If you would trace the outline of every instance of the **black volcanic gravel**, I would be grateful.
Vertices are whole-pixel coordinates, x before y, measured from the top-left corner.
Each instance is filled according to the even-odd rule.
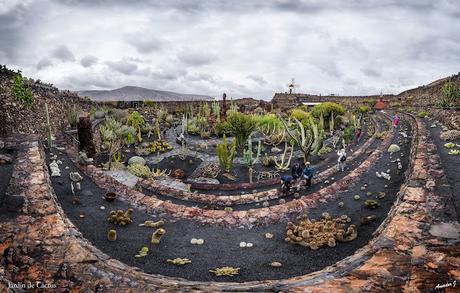
[[[52,183],[61,205],[72,222],[78,227],[85,237],[105,253],[129,265],[136,266],[149,273],[178,277],[199,281],[233,281],[237,282],[268,279],[281,279],[305,274],[319,270],[348,256],[367,243],[375,230],[386,216],[404,179],[403,176],[395,176],[396,164],[390,162],[390,156],[387,152],[355,185],[351,186],[348,191],[341,194],[338,200],[325,203],[310,212],[310,217],[315,218],[326,210],[334,216],[349,215],[358,228],[358,238],[352,242],[340,243],[334,248],[324,248],[314,251],[307,248],[284,243],[285,221],[264,227],[243,228],[233,229],[199,224],[193,221],[179,220],[174,222],[164,217],[168,221],[164,227],[167,231],[160,244],[156,246],[149,243],[153,229],[137,226],[146,219],[158,219],[139,210],[134,211],[134,224],[121,228],[107,222],[106,218],[111,210],[130,208],[128,204],[118,200],[112,203],[105,202],[102,198],[105,192],[96,186],[88,177],[84,176],[82,187],[85,192],[91,191],[92,195],[81,195],[81,205],[73,205],[68,178],[68,172],[76,169],[65,156],[60,153],[59,158],[63,161],[61,178],[52,178]],[[240,274],[234,277],[216,277],[208,271],[221,266],[241,267]],[[367,209],[363,203],[365,199],[374,197],[378,191],[386,191],[386,197],[379,201],[382,206],[374,210]],[[192,263],[184,266],[176,266],[166,263],[167,258],[186,257],[192,260]],[[360,225],[359,216],[373,214],[379,217],[377,221],[367,225]],[[390,169],[393,175],[391,181],[376,178],[375,172]],[[404,172],[406,170],[410,144],[401,145]],[[143,246],[147,246],[151,249],[147,257],[138,259],[133,257]],[[114,228],[118,231],[118,240],[114,242],[107,241],[107,231]],[[202,238],[206,241],[203,246],[190,245],[190,238]],[[239,241],[253,242],[254,248],[239,248]],[[273,261],[279,261],[284,265],[280,268],[273,268],[268,265]],[[266,232],[274,233],[275,238],[270,240],[263,237]],[[337,205],[337,201],[343,201],[346,205],[339,209]],[[362,195],[359,201],[352,199],[355,194]],[[359,190],[366,182],[368,186],[366,191]],[[107,208],[104,212],[99,209],[102,204]],[[373,192],[372,196],[364,195],[368,191]],[[401,154],[397,153],[392,158],[393,160]],[[79,214],[85,214],[85,218],[81,219]],[[63,166],[71,166],[66,171]]]

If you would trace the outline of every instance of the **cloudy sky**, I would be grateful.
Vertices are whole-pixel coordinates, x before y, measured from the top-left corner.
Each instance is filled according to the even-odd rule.
[[[144,1],[113,0],[22,0],[0,0],[0,63],[15,69],[20,69],[27,75],[72,90],[95,89],[111,89],[127,85],[132,85],[163,90],[218,96],[225,92],[234,97],[250,97],[270,99],[274,92],[286,91],[288,82],[294,77],[300,86],[298,92],[350,95],[381,93],[396,93],[460,71],[460,3],[456,0],[362,0],[252,0],[150,0]]]

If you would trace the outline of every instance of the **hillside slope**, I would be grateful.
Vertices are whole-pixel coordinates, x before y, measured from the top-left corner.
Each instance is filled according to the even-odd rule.
[[[86,96],[95,101],[142,101],[149,100],[158,102],[167,101],[200,101],[213,100],[210,96],[203,95],[187,94],[176,93],[174,92],[156,90],[139,87],[131,86],[127,86],[112,90],[97,90],[79,91],[78,94],[82,96]]]

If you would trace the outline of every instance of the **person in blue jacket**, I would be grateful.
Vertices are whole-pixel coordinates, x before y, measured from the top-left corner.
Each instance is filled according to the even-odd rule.
[[[306,162],[305,165],[305,167],[303,171],[303,177],[306,181],[306,185],[307,187],[311,187],[311,183],[312,179],[316,172],[316,170],[311,166],[310,162]]]
[[[290,175],[285,175],[281,177],[281,190],[286,193],[289,192],[290,192],[291,185],[294,180],[294,178]]]

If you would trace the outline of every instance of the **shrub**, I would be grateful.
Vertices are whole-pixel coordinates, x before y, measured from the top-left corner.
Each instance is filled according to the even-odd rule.
[[[350,126],[346,128],[345,129],[343,134],[343,138],[347,143],[353,140],[354,136],[354,127]]]
[[[72,128],[76,127],[78,122],[78,115],[76,110],[74,109],[70,111],[67,116],[67,121],[68,119],[69,124]]]
[[[438,102],[440,106],[445,107],[449,107],[453,105],[456,101],[460,99],[460,90],[457,85],[455,85],[450,79],[449,81],[445,83],[442,89],[443,97],[440,102]]]
[[[337,116],[337,115],[341,115],[345,113],[345,109],[343,106],[336,103],[330,102],[325,102],[318,105],[314,106],[311,112],[309,113],[316,118],[320,118],[322,115],[324,119],[328,118],[332,115]]]
[[[323,146],[317,153],[318,156],[321,156],[329,153],[332,152],[332,148],[325,146]]]
[[[138,164],[132,164],[128,166],[128,171],[134,175],[138,177],[145,178],[149,178],[151,174],[151,171],[149,167],[144,165]]]
[[[303,121],[308,119],[310,115],[309,113],[301,109],[297,108],[293,110],[290,115],[291,118],[295,118],[299,120],[299,121]]]
[[[371,109],[367,106],[360,106],[359,108],[359,112],[362,114],[367,114],[370,110]]]
[[[230,112],[227,118],[228,127],[233,134],[236,140],[239,147],[243,146],[250,136],[254,130],[256,126],[256,121],[253,116],[234,111],[230,111]]]
[[[123,123],[126,123],[128,115],[128,111],[126,110],[114,108],[110,110],[110,116],[116,120]]]
[[[34,101],[32,92],[26,87],[24,85],[23,76],[19,73],[18,73],[14,76],[13,91],[13,95],[17,101],[28,106],[32,105]]]
[[[254,117],[255,121],[256,119],[257,126],[259,129],[263,129],[267,127],[273,127],[277,128],[282,127],[282,124],[278,117],[274,114],[270,113],[271,114],[267,114]]]
[[[229,127],[227,122],[217,122],[216,127],[215,125],[216,134],[219,136],[223,136],[225,134],[229,134],[230,132]]]
[[[418,112],[417,115],[418,117],[423,118],[427,117],[428,116],[428,112],[426,110],[422,110]]]

